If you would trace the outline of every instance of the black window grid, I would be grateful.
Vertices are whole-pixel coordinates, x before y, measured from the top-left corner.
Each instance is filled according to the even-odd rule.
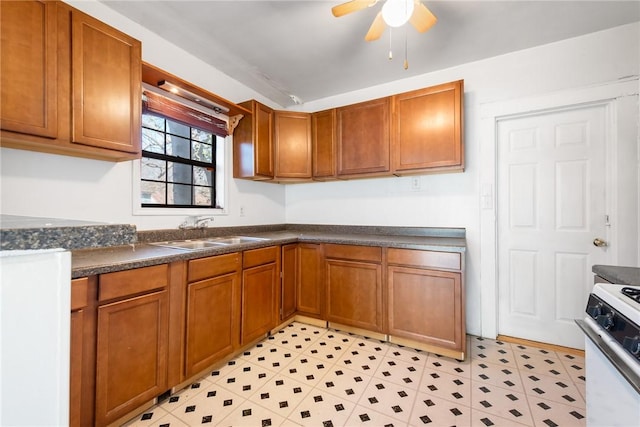
[[[190,193],[191,204],[149,203],[141,203],[141,207],[164,208],[216,208],[216,171],[215,167],[217,148],[217,135],[210,133],[212,137],[210,143],[193,138],[193,129],[198,129],[187,125],[183,125],[189,128],[189,137],[170,132],[167,129],[169,119],[160,116],[156,116],[162,118],[164,127],[163,130],[142,126],[145,129],[163,133],[164,139],[164,144],[163,151],[167,153],[167,136],[171,136],[188,140],[189,144],[190,158],[188,158],[150,151],[142,150],[142,157],[150,158],[163,161],[191,166],[191,183],[178,182],[169,180],[167,172],[164,180],[141,179],[141,181],[161,183],[164,184],[164,198],[165,202],[169,200],[169,190],[170,184],[189,186],[191,190]],[[193,142],[204,144],[211,145],[212,155],[212,159],[211,163],[192,159],[193,155]],[[211,185],[201,185],[195,184],[195,174],[193,170],[194,167],[200,167],[211,171]],[[211,205],[195,204],[195,197],[194,193],[196,188],[205,188],[209,189],[211,196]]]

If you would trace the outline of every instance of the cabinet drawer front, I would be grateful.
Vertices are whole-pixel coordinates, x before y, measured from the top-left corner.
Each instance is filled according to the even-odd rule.
[[[324,248],[325,250],[325,257],[327,258],[346,259],[381,263],[382,255],[382,248],[378,247],[360,246],[350,245],[326,244]]]
[[[155,266],[104,274],[99,277],[99,301],[103,301],[127,296],[149,291],[167,286],[168,278],[168,265],[164,264]]]
[[[87,306],[87,297],[89,278],[83,278],[75,279],[71,281],[71,311],[79,310]]]
[[[240,253],[233,253],[224,255],[202,258],[188,261],[188,282],[192,282],[204,279],[218,276],[237,271],[240,267]]]
[[[278,259],[279,247],[277,246],[273,246],[271,247],[249,250],[243,252],[243,268],[248,268],[265,264],[274,262]]]
[[[389,248],[387,254],[387,260],[389,264],[406,265],[411,266],[435,268],[440,268],[456,270],[461,270],[461,254],[453,252],[443,252],[401,249]]]

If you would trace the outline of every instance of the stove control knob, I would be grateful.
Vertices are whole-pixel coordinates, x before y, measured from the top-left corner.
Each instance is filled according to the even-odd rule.
[[[613,313],[609,313],[607,314],[602,314],[597,316],[595,321],[607,331],[611,330],[614,325],[614,317]]]
[[[588,306],[586,311],[589,316],[594,319],[595,319],[602,314],[603,303],[597,303],[597,304],[592,306]]]
[[[625,337],[623,341],[623,347],[637,357],[640,357],[640,335],[636,335],[636,336],[632,338],[630,337]]]

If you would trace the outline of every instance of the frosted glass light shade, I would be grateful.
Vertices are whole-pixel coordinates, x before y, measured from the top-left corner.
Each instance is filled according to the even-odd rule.
[[[405,24],[410,18],[414,9],[414,0],[387,0],[382,8],[382,17],[386,24],[392,27],[399,27]]]

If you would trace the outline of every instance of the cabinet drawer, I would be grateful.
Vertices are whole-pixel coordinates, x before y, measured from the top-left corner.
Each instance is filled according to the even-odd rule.
[[[87,306],[87,298],[89,278],[84,278],[75,279],[71,281],[71,311],[79,310]]]
[[[168,264],[154,266],[104,274],[99,276],[99,301],[104,301],[150,291],[167,286],[168,280]]]
[[[326,244],[324,247],[326,258],[343,259],[356,260],[380,263],[382,258],[382,248],[378,247],[361,246],[351,245]]]
[[[218,276],[237,271],[240,266],[240,253],[233,253],[224,255],[202,258],[188,261],[188,282],[192,282],[204,279]]]
[[[269,263],[276,262],[278,256],[279,250],[279,246],[273,246],[271,247],[249,250],[243,252],[243,268],[249,268]]]
[[[411,266],[448,269],[457,270],[461,270],[461,253],[447,252],[427,251],[389,248],[387,252],[387,260],[388,264],[404,265]]]

